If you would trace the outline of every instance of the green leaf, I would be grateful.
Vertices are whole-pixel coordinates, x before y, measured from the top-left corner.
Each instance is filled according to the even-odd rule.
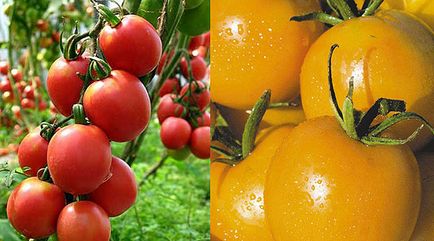
[[[0,241],[19,241],[21,240],[12,227],[7,219],[0,219]]]

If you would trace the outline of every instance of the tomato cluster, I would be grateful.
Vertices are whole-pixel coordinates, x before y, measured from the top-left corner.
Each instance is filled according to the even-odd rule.
[[[157,116],[161,125],[160,136],[161,140],[165,147],[169,149],[169,153],[173,158],[181,160],[188,156],[189,151],[199,158],[207,160],[210,156],[210,114],[206,110],[210,101],[210,94],[206,82],[207,72],[208,68],[203,56],[206,56],[207,49],[209,46],[209,34],[203,34],[192,38],[189,43],[190,59],[182,58],[179,65],[180,75],[171,77],[164,81],[159,91],[160,101],[157,111]],[[164,67],[167,55],[164,55],[159,64]],[[198,54],[201,48],[202,55]],[[208,41],[206,40],[208,35]]]

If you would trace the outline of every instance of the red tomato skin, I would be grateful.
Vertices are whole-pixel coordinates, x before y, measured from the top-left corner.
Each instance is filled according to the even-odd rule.
[[[38,239],[47,237],[56,232],[57,219],[61,211],[65,205],[65,201],[64,194],[60,188],[50,183],[41,181],[35,177],[31,177],[20,183],[12,192],[8,200],[7,209],[7,215],[10,222],[14,228],[28,238]]]
[[[207,71],[207,65],[204,59],[200,56],[196,56],[191,59],[190,64],[193,77],[196,80],[201,80],[205,78]],[[181,71],[184,77],[189,78],[188,67],[187,61],[183,58],[180,63],[181,67]]]
[[[89,195],[89,200],[96,203],[103,208],[110,217],[114,217],[119,215],[123,213],[131,207],[134,203],[136,199],[137,195],[137,185],[134,173],[127,163],[117,157],[113,156],[112,160],[111,171],[111,175],[110,179],[105,182]]]
[[[1,92],[12,91],[12,87],[9,79],[7,78],[3,79],[5,80],[0,81],[0,90]]]
[[[110,140],[118,142],[123,142],[132,140],[138,136],[148,125],[151,114],[151,108],[150,101],[147,90],[137,77],[125,71],[119,70],[114,70],[109,77],[100,81],[96,81],[89,86],[84,95],[83,103],[86,114],[93,124],[101,128],[107,135]]]
[[[168,117],[161,125],[160,133],[160,137],[165,147],[169,149],[178,150],[184,148],[188,144],[192,130],[190,124],[185,120],[180,118],[174,117]]]
[[[152,71],[158,64],[162,53],[162,43],[158,34],[152,25],[145,19],[136,15],[126,15],[118,25],[113,28],[107,25],[103,29],[100,34],[99,41],[101,49],[108,62],[113,69],[121,69],[140,77],[145,75]]]
[[[34,100],[35,96],[34,94],[34,90],[32,86],[29,85],[25,86],[25,87],[23,91],[23,97],[33,100]]]
[[[210,101],[210,94],[208,90],[207,91],[206,86],[203,82],[199,81],[195,81],[191,83],[193,84],[187,83],[181,90],[180,96],[181,95],[182,96],[186,94],[189,89],[191,84],[191,90],[192,95],[189,97],[184,97],[186,101],[187,101],[191,104],[198,107],[201,111],[204,111],[208,105]]]
[[[106,241],[110,240],[111,227],[109,218],[103,208],[90,201],[80,201],[71,203],[64,208],[60,214],[57,225],[57,235],[59,241]]]
[[[202,127],[200,127],[195,129],[192,133],[189,144],[191,152],[197,157],[201,159],[206,159],[210,158],[210,127],[206,126]]]
[[[157,109],[157,116],[160,124],[164,122],[168,117],[182,117],[183,113],[184,113],[185,109],[181,104],[174,102],[175,97],[177,96],[172,94],[167,94],[161,98],[160,103]]]
[[[205,41],[204,35],[197,35],[199,36],[195,36],[191,38],[188,49],[190,50],[188,51],[192,51],[204,45],[204,41]]]
[[[51,100],[57,109],[62,115],[67,116],[71,115],[72,110],[72,106],[79,101],[81,89],[83,88],[83,81],[78,77],[76,73],[78,72],[81,74],[86,74],[89,63],[89,59],[85,57],[79,56],[76,60],[68,61],[61,57],[54,62],[51,66],[48,72],[47,81],[47,90]]]
[[[210,113],[208,112],[203,112],[202,116],[198,117],[197,120],[198,127],[207,126],[209,127],[211,124],[211,120]]]
[[[203,34],[204,38],[204,42],[203,46],[209,48],[210,46],[210,32],[205,33]]]
[[[11,74],[15,81],[18,82],[22,80],[23,79],[23,75],[21,71],[17,69],[12,69],[11,72]]]
[[[7,61],[0,61],[0,73],[4,75],[8,75],[7,74],[9,70],[9,65]]]
[[[178,79],[176,78],[171,78],[164,81],[159,91],[159,96],[162,97],[167,94],[172,94],[170,93],[178,94],[181,89],[181,87]]]
[[[74,124],[61,129],[54,135],[49,143],[48,148],[47,161],[51,176],[55,184],[59,186],[64,191],[76,195],[87,194],[93,191],[97,188],[106,180],[110,173],[110,168],[112,157],[110,144],[108,139],[104,132],[99,128],[93,125],[86,125]]]
[[[21,101],[21,105],[23,109],[34,109],[35,107],[35,102],[32,100],[27,98],[23,98]]]
[[[24,173],[30,176],[36,176],[38,170],[46,166],[47,165],[47,161],[48,141],[40,136],[40,129],[38,128],[26,135],[20,144],[18,151],[18,160],[21,168],[27,167],[31,168]]]

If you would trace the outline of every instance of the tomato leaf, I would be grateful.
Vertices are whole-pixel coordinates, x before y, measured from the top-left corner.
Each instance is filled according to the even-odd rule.
[[[7,219],[0,219],[0,240],[11,241],[19,241],[21,240],[12,227]]]

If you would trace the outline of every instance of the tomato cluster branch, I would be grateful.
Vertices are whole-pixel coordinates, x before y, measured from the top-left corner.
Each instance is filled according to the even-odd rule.
[[[150,177],[155,175],[159,169],[163,166],[166,160],[167,160],[169,156],[166,151],[159,161],[152,166],[144,175],[141,180],[139,184],[139,186],[142,186]]]

